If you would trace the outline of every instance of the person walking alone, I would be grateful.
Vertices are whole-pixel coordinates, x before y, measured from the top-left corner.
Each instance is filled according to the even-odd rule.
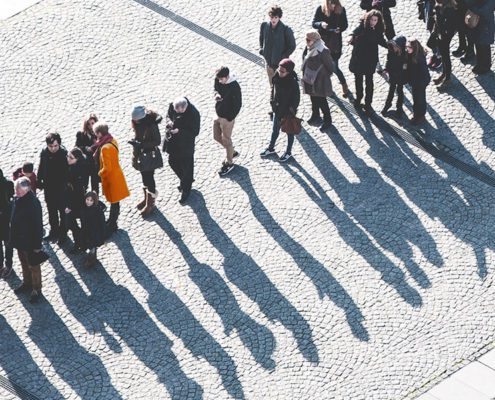
[[[144,198],[136,206],[143,217],[151,213],[155,207],[155,202],[158,195],[154,176],[155,170],[163,167],[163,161],[159,146],[161,143],[161,138],[159,126],[162,120],[162,116],[155,112],[147,109],[143,106],[136,106],[132,112],[132,127],[134,131],[134,139],[128,142],[133,146],[133,152],[132,163],[133,167],[141,173],[142,178]]]
[[[219,171],[219,176],[226,176],[234,167],[233,159],[240,154],[235,150],[232,141],[232,133],[236,117],[239,113],[242,106],[242,96],[240,86],[235,77],[231,73],[228,67],[224,66],[217,70],[214,85],[216,103],[215,108],[217,116],[213,123],[213,131],[214,139],[224,147],[226,151],[226,159],[223,163]]]

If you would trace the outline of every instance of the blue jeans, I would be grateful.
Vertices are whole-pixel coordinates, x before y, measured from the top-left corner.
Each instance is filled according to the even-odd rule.
[[[281,119],[278,115],[274,114],[273,117],[272,134],[270,142],[269,147],[270,150],[274,150],[276,141],[279,135],[280,131]],[[294,136],[296,135],[291,134],[287,134],[288,141],[287,146],[286,153],[291,154],[291,150],[294,142]]]

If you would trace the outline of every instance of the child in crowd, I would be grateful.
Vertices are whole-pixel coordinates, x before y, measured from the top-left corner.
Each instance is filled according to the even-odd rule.
[[[24,176],[30,179],[32,192],[36,195],[37,185],[37,176],[35,172],[34,171],[34,167],[33,163],[29,162],[25,162],[22,167],[18,168],[13,174],[13,179],[14,181]]]
[[[86,192],[84,199],[84,205],[81,214],[81,244],[83,248],[88,250],[87,257],[84,264],[84,267],[91,268],[95,266],[98,261],[97,258],[97,248],[103,244],[105,239],[105,218],[103,210],[98,199],[98,195],[94,191]]]

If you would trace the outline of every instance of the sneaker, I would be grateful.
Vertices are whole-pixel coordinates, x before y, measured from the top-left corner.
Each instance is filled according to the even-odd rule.
[[[30,295],[29,301],[31,304],[35,304],[36,303],[40,300],[41,296],[41,293],[39,291],[33,290]]]
[[[267,148],[261,152],[260,155],[261,157],[265,157],[275,153],[275,150],[273,149]]]
[[[1,274],[1,278],[3,279],[7,279],[10,275],[11,274],[13,269],[12,267],[6,267],[8,266],[4,267]]]
[[[31,290],[31,287],[27,285],[24,283],[23,283],[15,289],[14,288],[14,292],[15,294],[19,294]]]
[[[234,150],[233,157],[234,158],[235,158],[239,157],[240,153],[239,152]]]
[[[220,176],[224,176],[231,172],[234,168],[235,165],[233,164],[224,164],[220,170],[219,173]]]
[[[279,159],[280,162],[286,162],[290,159],[293,158],[292,154],[285,152]]]

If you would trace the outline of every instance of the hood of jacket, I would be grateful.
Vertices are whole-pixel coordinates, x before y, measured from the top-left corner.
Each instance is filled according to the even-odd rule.
[[[405,51],[406,42],[406,38],[404,36],[400,35],[396,36],[391,40],[393,42],[401,49],[402,53],[403,55]]]

